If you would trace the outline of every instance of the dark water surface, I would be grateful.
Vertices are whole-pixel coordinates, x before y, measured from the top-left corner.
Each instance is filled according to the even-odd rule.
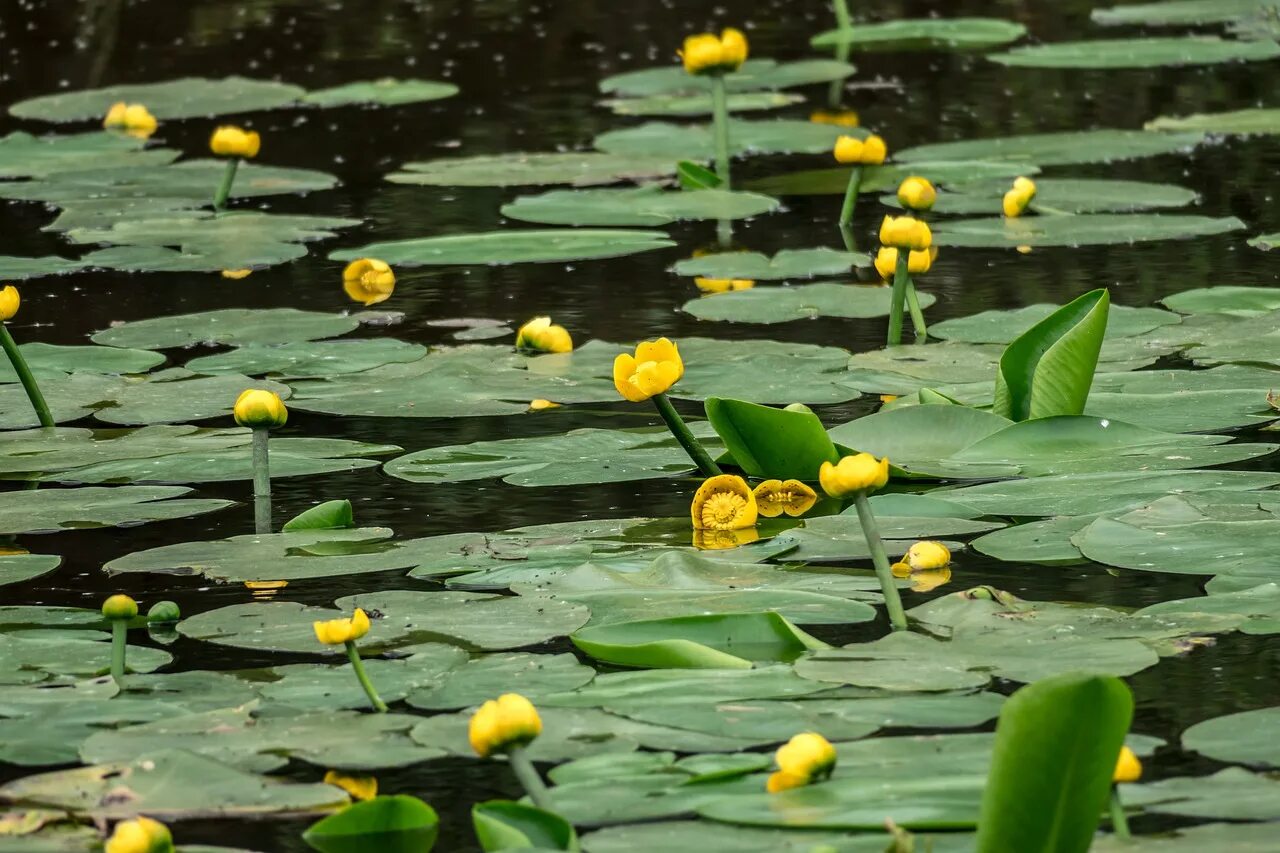
[[[731,24],[747,30],[754,56],[808,57],[807,37],[832,25],[828,4],[819,0],[666,0],[361,0],[6,0],[0,7],[0,104],[60,90],[197,75],[274,77],[312,88],[385,76],[450,80],[463,88],[453,99],[390,109],[276,110],[242,119],[264,135],[261,163],[333,171],[343,182],[337,190],[266,202],[268,209],[364,218],[366,224],[312,250],[307,258],[232,282],[205,274],[81,274],[28,281],[14,331],[19,340],[76,343],[113,322],[229,307],[288,306],[324,311],[351,310],[328,251],[378,240],[506,228],[497,208],[522,190],[398,187],[381,178],[404,162],[453,155],[583,148],[599,132],[636,123],[597,106],[596,82],[606,74],[668,62],[684,34]],[[1073,71],[1003,68],[975,54],[863,53],[846,99],[895,149],[930,142],[1029,132],[1140,126],[1158,115],[1275,105],[1280,65],[1269,63],[1144,71]],[[769,338],[868,350],[882,345],[884,320],[821,320],[766,326],[703,323],[677,310],[695,291],[666,269],[716,237],[713,222],[671,226],[676,248],[615,260],[559,265],[403,269],[389,308],[405,314],[397,327],[363,330],[425,344],[448,343],[450,331],[428,323],[453,317],[487,317],[517,322],[549,313],[579,340],[701,335],[734,339]],[[944,249],[926,285],[939,298],[930,320],[1071,297],[1107,285],[1116,303],[1143,307],[1166,295],[1206,284],[1276,285],[1278,257],[1248,248],[1239,232],[1191,241],[1017,252]],[[437,486],[410,485],[373,471],[276,482],[276,524],[324,498],[351,497],[360,524],[389,526],[405,537],[599,517],[684,514],[691,489],[669,480],[567,488],[523,489],[491,481]],[[1239,634],[1130,678],[1140,704],[1136,730],[1170,739],[1199,719],[1276,703],[1276,643]],[[1280,136],[1209,143],[1192,153],[1121,164],[1046,170],[1054,176],[1104,176],[1184,184],[1203,196],[1190,212],[1242,218],[1254,233],[1280,232]],[[233,510],[185,521],[21,538],[23,547],[64,555],[62,569],[33,583],[5,587],[8,603],[95,605],[117,586],[99,571],[102,563],[126,553],[178,541],[224,537],[252,530],[249,483],[201,486],[200,495],[247,501]],[[562,432],[575,427],[656,423],[650,409],[617,404],[499,418],[415,419],[335,418],[294,411],[284,433],[399,444],[407,451],[477,440]],[[955,570],[960,585],[989,582],[1025,597],[1133,605],[1199,594],[1199,578],[1109,571],[1099,566],[1017,567],[965,553]],[[442,850],[468,850],[470,803],[516,790],[499,765],[458,760],[380,776],[383,792],[412,792],[437,806],[445,822]],[[1123,34],[1090,26],[1085,0],[902,2],[853,3],[859,20],[968,14],[1011,18],[1027,25],[1034,39],[1050,41]],[[738,226],[736,243],[760,251],[838,244],[836,195],[786,198],[789,211]],[[129,591],[145,602],[174,597],[188,614],[250,599],[248,589],[142,573],[129,578]],[[38,231],[54,215],[35,204],[0,205],[0,255],[46,255],[68,251],[56,237]],[[181,840],[243,844],[263,851],[302,851],[297,822],[230,827],[224,823],[182,825]],[[373,588],[421,585],[394,573],[292,583],[289,598],[318,603]],[[212,120],[163,123],[158,139],[202,157]],[[222,649],[181,642],[173,648],[180,669],[253,664]],[[827,156],[755,158],[734,168],[738,179],[830,164]],[[1166,750],[1150,766],[1152,776],[1211,769],[1211,763]],[[864,200],[855,226],[864,247],[883,210]],[[830,422],[872,410],[872,400],[819,410]],[[880,625],[816,634],[843,642],[884,630]],[[48,128],[2,117],[0,133]],[[817,105],[826,98],[821,86],[802,90]],[[805,117],[812,104],[773,113]],[[1273,457],[1254,464],[1275,471]]]

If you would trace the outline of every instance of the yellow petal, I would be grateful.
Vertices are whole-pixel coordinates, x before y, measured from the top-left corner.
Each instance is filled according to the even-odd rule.
[[[651,396],[641,392],[633,380],[637,366],[634,357],[627,353],[620,353],[615,359],[613,370],[614,386],[621,396],[631,402],[642,402]]]
[[[664,393],[673,386],[679,377],[678,369],[675,363],[670,361],[647,361],[638,365],[633,380],[638,389],[647,398],[660,393]]]
[[[878,165],[883,163],[887,156],[887,146],[883,138],[878,135],[873,134],[863,141],[862,160],[863,163],[869,165]]]
[[[843,135],[837,138],[833,151],[833,155],[837,162],[844,164],[856,164],[861,163],[862,158],[863,144],[862,140],[851,136]]]
[[[913,571],[919,571],[944,568],[951,562],[951,555],[949,550],[942,542],[932,541],[921,541],[913,544],[909,549],[904,559],[910,566]]]
[[[351,775],[335,770],[328,770],[323,779],[324,783],[338,787],[348,793],[356,800],[361,801],[370,800],[377,796],[378,786],[376,777]]]
[[[19,290],[14,285],[6,285],[0,291],[0,322],[12,319],[18,312],[21,302]]]
[[[754,527],[758,516],[758,507],[754,493],[743,479],[737,475],[721,474],[706,479],[696,492],[691,503],[691,518],[694,529],[734,530]]]
[[[1140,780],[1142,773],[1142,764],[1130,747],[1122,746],[1113,775],[1113,781],[1117,783],[1133,783]]]

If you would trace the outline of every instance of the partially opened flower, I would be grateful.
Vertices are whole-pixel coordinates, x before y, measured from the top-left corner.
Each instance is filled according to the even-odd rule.
[[[355,608],[352,618],[342,618],[324,621],[317,621],[313,623],[313,628],[318,641],[327,645],[342,645],[356,640],[366,635],[370,629],[370,621],[365,611],[360,608]]]
[[[542,722],[534,705],[524,696],[509,692],[494,700],[487,700],[472,716],[469,726],[469,738],[471,746],[480,757],[485,757],[517,747],[524,747],[542,733]]]
[[[210,139],[210,148],[212,153],[219,156],[226,156],[250,159],[256,157],[259,152],[261,143],[260,136],[256,131],[248,131],[236,126],[220,126],[215,130]]]
[[[762,482],[755,487],[754,491],[759,515],[770,518],[785,514],[790,517],[799,517],[815,505],[817,498],[816,492],[802,481],[791,479],[784,481],[777,479],[770,479]]]
[[[910,176],[902,181],[897,192],[897,197],[900,203],[905,207],[912,210],[922,211],[932,209],[937,197],[936,190],[931,182],[920,176]]]
[[[948,548],[940,542],[929,540],[914,543],[907,552],[904,559],[913,571],[920,571],[940,569],[950,564],[951,554]]]
[[[150,137],[157,130],[158,122],[154,116],[143,104],[127,104],[123,102],[119,102],[112,105],[103,121],[104,128],[122,131],[131,136],[142,139]]]
[[[877,252],[874,262],[875,268],[882,278],[886,280],[892,280],[896,273],[898,254],[898,249],[888,246],[882,246]],[[929,271],[938,253],[937,247],[931,245],[928,249],[916,251],[910,251],[908,255],[908,272],[913,275],[925,274]]]
[[[104,853],[173,853],[174,848],[170,831],[162,824],[150,818],[140,816],[117,823],[111,836],[104,845]]]
[[[932,244],[932,237],[930,227],[922,221],[908,216],[885,216],[879,232],[879,239],[882,245],[915,251],[927,250]]]
[[[820,734],[809,732],[796,735],[774,753],[778,770],[771,774],[767,782],[767,790],[772,793],[804,786],[828,778],[836,766],[837,756],[835,748]]]
[[[1140,780],[1142,773],[1142,764],[1131,748],[1126,745],[1121,748],[1113,776],[1113,782],[1118,783],[1133,783]]]
[[[349,298],[366,306],[380,303],[390,298],[395,288],[396,280],[393,270],[386,262],[373,258],[361,258],[349,263],[343,270],[343,290]]]
[[[874,134],[862,139],[852,136],[840,136],[835,143],[833,150],[833,155],[838,162],[844,164],[867,165],[878,165],[883,163],[887,155],[887,146],[881,137]]]
[[[694,529],[733,530],[753,527],[757,521],[758,509],[755,495],[744,479],[737,475],[721,474],[706,479],[696,492],[691,504],[691,516]]]
[[[571,336],[563,326],[552,324],[550,316],[534,317],[518,329],[515,345],[517,348],[549,353],[563,353],[573,351],[573,342]]]
[[[735,28],[725,28],[718,37],[710,32],[687,37],[679,54],[686,72],[695,75],[736,71],[748,57],[749,47],[745,35]]]
[[[873,492],[887,484],[889,477],[889,461],[886,457],[878,460],[868,452],[842,457],[836,465],[824,461],[819,472],[819,480],[825,492],[834,498],[845,498],[853,496],[860,492]]]
[[[645,341],[637,345],[634,356],[627,353],[619,354],[615,359],[613,373],[615,387],[624,398],[632,402],[642,402],[669,389],[683,376],[684,366],[675,343],[664,337],[654,341]]]
[[[1031,179],[1024,177],[1017,177],[1014,182],[1012,188],[1003,195],[1002,206],[1003,212],[1006,217],[1015,218],[1022,215],[1035,197],[1037,192],[1036,184]]]

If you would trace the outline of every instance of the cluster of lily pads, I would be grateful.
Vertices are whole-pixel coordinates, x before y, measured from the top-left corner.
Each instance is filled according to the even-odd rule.
[[[1280,817],[1278,707],[1208,719],[1182,732],[1182,747],[1231,766],[1212,775],[1139,780],[1161,740],[1129,731],[1134,702],[1122,679],[1230,635],[1280,632],[1280,595],[1270,538],[1280,534],[1280,474],[1220,467],[1271,455],[1278,445],[1229,435],[1280,420],[1271,389],[1280,355],[1280,290],[1221,286],[1184,291],[1156,307],[1113,306],[1105,289],[1058,304],[990,311],[924,325],[934,296],[915,287],[940,248],[1036,249],[1227,234],[1246,227],[1240,220],[1168,212],[1198,200],[1181,186],[1060,175],[1058,167],[1188,152],[1216,133],[1280,132],[1280,109],[1156,119],[1144,130],[1077,131],[890,148],[842,103],[853,49],[993,49],[1022,39],[1022,26],[990,18],[856,23],[836,0],[837,28],[812,40],[837,58],[783,63],[753,57],[737,29],[690,38],[676,64],[607,77],[604,104],[620,116],[712,116],[711,124],[652,121],[601,134],[590,150],[458,157],[404,164],[388,181],[432,186],[572,186],[517,198],[501,208],[507,218],[546,226],[383,242],[330,252],[356,313],[232,308],[113,324],[79,347],[15,341],[0,323],[9,364],[0,375],[0,476],[29,487],[0,493],[0,535],[25,537],[83,527],[139,524],[221,511],[231,502],[190,496],[201,483],[254,480],[256,532],[135,551],[104,563],[126,592],[135,573],[191,575],[247,587],[246,602],[181,617],[175,605],[114,596],[100,609],[13,604],[0,607],[0,760],[34,770],[1,786],[0,850],[96,850],[109,823],[108,853],[165,853],[184,820],[333,812],[304,836],[317,850],[429,851],[438,832],[436,814],[417,797],[378,795],[375,773],[473,754],[505,759],[529,799],[476,804],[474,830],[484,850],[982,850],[1264,850]],[[433,81],[375,81],[311,93],[288,84],[230,78],[123,86],[37,98],[9,108],[18,119],[52,122],[106,121],[104,130],[0,139],[0,197],[55,206],[68,257],[0,258],[5,280],[96,269],[243,275],[294,259],[359,221],[238,209],[237,199],[328,189],[332,176],[251,162],[272,143],[242,129],[215,131],[207,161],[150,142],[168,123],[223,113],[425,101],[457,91]],[[522,324],[514,341],[429,348],[371,331],[387,319],[398,266],[584,261],[675,247],[663,226],[683,218],[717,221],[724,249],[675,263],[700,291],[682,310],[707,323],[888,318],[890,346],[880,350],[711,338],[584,343],[546,317]],[[270,479],[374,469],[416,485],[496,480],[528,488],[668,480],[687,488],[692,512],[679,518],[609,518],[416,537],[358,524],[349,501],[324,501],[274,531]],[[1267,0],[1178,0],[1097,10],[1097,24],[1226,25],[1230,34],[1011,47],[988,58],[1009,65],[1086,69],[1269,59],[1280,53]],[[469,418],[613,402],[654,403],[664,428],[598,429],[417,449],[322,437],[270,436],[291,410],[356,417]],[[1087,563],[1151,573],[1211,576],[1202,594],[1134,609],[1022,599],[985,584],[926,596],[963,575],[966,551],[1045,571]],[[727,250],[732,220],[771,215],[787,195],[845,195],[833,243],[764,254]],[[179,672],[166,646],[178,639],[281,660],[249,669]],[[733,157],[829,153],[838,167],[779,174],[733,189]],[[324,604],[289,600],[289,583],[362,574],[404,580]],[[0,554],[0,584],[32,581],[58,570],[60,558],[15,546]],[[890,212],[873,259],[851,227],[858,195],[875,195]],[[811,120],[736,118],[801,102],[793,87],[832,86]],[[881,398],[876,413],[833,424],[809,407]],[[1174,832],[1131,836],[1130,815],[1187,818]],[[814,634],[859,623],[858,641],[836,646]],[[686,422],[674,404],[702,404],[706,419]],[[2,320],[19,313],[18,295],[0,292]],[[917,341],[899,343],[908,311]],[[875,630],[882,604],[895,631]]]

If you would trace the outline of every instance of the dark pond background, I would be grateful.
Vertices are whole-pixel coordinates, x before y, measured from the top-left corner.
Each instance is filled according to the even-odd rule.
[[[273,77],[313,88],[384,76],[450,80],[463,90],[450,100],[390,109],[278,110],[241,119],[265,137],[259,163],[333,171],[343,183],[334,191],[269,201],[270,209],[364,218],[365,226],[312,249],[309,258],[232,282],[211,275],[90,273],[27,281],[14,331],[20,340],[74,343],[116,321],[229,307],[288,306],[325,311],[351,310],[328,250],[380,240],[511,227],[496,210],[522,191],[396,186],[381,178],[404,162],[453,155],[584,148],[600,132],[638,122],[597,107],[596,81],[610,73],[670,62],[684,34],[733,24],[748,32],[753,56],[808,57],[808,36],[833,24],[824,0],[432,0],[6,0],[0,6],[0,105],[54,91],[192,75]],[[972,53],[861,53],[845,100],[895,148],[935,141],[1086,128],[1136,128],[1157,115],[1275,105],[1280,66],[1270,63],[1145,71],[1071,71],[1004,68]],[[403,269],[389,308],[405,313],[399,326],[362,331],[428,344],[449,343],[449,331],[429,324],[450,317],[488,317],[516,323],[549,313],[576,337],[626,341],[659,335],[781,339],[867,350],[881,345],[884,321],[804,321],[770,327],[700,322],[678,311],[695,289],[666,270],[715,237],[713,222],[670,227],[680,247],[611,261],[501,267]],[[945,250],[924,286],[939,297],[930,320],[1071,297],[1107,285],[1116,303],[1143,307],[1172,292],[1214,284],[1275,285],[1280,264],[1236,234],[1181,242],[1037,251]],[[324,498],[351,497],[360,522],[415,536],[587,518],[687,512],[690,484],[663,480],[592,487],[525,489],[489,482],[420,487],[372,471],[276,482],[276,524]],[[1184,727],[1211,716],[1276,703],[1276,642],[1232,635],[1188,658],[1169,660],[1131,680],[1140,702],[1137,730],[1174,740]],[[1253,234],[1280,231],[1280,137],[1217,141],[1192,153],[1106,166],[1055,168],[1047,174],[1179,182],[1202,194],[1194,213],[1243,218]],[[118,586],[99,571],[106,560],[155,545],[252,531],[249,483],[204,486],[199,493],[247,502],[232,510],[188,521],[21,538],[23,547],[64,555],[64,567],[34,583],[5,587],[7,602],[94,605]],[[285,433],[396,443],[406,449],[654,420],[649,409],[620,404],[501,418],[427,419],[339,419],[294,411]],[[1017,568],[965,553],[950,589],[988,581],[1025,597],[1137,605],[1199,593],[1197,578],[1109,571],[1097,565]],[[445,822],[441,850],[470,850],[469,804],[516,790],[500,765],[458,760],[380,776],[383,792],[411,791],[437,806]],[[1012,18],[1046,41],[1126,34],[1089,25],[1087,0],[912,2],[858,1],[857,19],[977,15]],[[736,242],[757,251],[839,244],[836,196],[788,197],[788,211],[738,226]],[[145,602],[174,597],[187,614],[250,599],[248,589],[168,576],[130,576],[128,590]],[[298,822],[180,825],[179,840],[239,844],[264,851],[303,851]],[[69,251],[39,228],[54,216],[37,204],[0,206],[0,255],[43,255]],[[396,574],[293,583],[283,595],[316,603],[372,588],[416,585]],[[214,120],[163,123],[157,139],[201,157]],[[826,156],[757,158],[734,168],[736,180],[828,164]],[[221,668],[255,663],[224,651],[178,643],[179,668]],[[1152,775],[1210,771],[1212,764],[1166,749],[1151,766]],[[864,201],[855,226],[865,247],[883,211]],[[832,423],[873,409],[865,400],[819,412]],[[825,85],[802,90],[813,102],[773,114],[802,117],[825,100]],[[882,625],[817,633],[840,642],[874,635]],[[0,132],[49,129],[1,117]],[[315,768],[298,766],[297,778],[315,778]]]

